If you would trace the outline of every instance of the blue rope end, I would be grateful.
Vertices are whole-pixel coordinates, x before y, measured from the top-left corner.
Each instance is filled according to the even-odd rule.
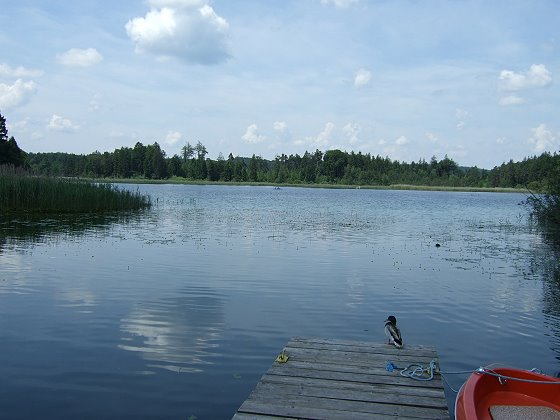
[[[396,366],[390,361],[388,361],[386,365],[386,370],[389,372],[393,372],[396,368]]]

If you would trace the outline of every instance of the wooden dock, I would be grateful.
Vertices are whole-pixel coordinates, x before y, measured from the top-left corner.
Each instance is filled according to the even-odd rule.
[[[437,356],[435,348],[423,346],[407,346],[402,350],[386,344],[323,339],[293,338],[284,349],[289,358],[286,363],[275,362],[261,379],[253,391],[234,416],[234,420],[287,418],[310,419],[356,419],[415,418],[450,419],[442,381],[439,375],[430,381],[418,381],[401,376],[399,369],[389,373],[386,369],[387,362],[391,361],[399,367],[405,367],[412,362],[426,365]]]

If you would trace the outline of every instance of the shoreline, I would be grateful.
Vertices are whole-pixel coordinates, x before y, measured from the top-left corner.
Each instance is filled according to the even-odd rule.
[[[510,188],[472,187],[432,186],[404,184],[378,185],[356,185],[334,184],[297,184],[285,183],[255,182],[221,181],[191,180],[180,178],[158,179],[124,178],[95,178],[91,181],[103,183],[150,184],[202,185],[215,186],[213,185],[238,186],[248,186],[287,187],[310,188],[341,189],[364,189],[387,190],[406,190],[429,191],[473,192],[513,193],[526,193],[526,189]]]

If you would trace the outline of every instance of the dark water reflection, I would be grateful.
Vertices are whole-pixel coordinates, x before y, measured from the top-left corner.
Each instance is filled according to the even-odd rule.
[[[1,351],[0,412],[10,418],[46,417],[113,418],[230,418],[288,339],[295,335],[383,341],[383,320],[388,313],[397,314],[407,342],[437,345],[445,369],[460,370],[498,361],[528,368],[538,367],[552,374],[560,369],[560,287],[554,250],[529,223],[522,195],[504,194],[312,189],[179,186],[142,186],[157,201],[154,209],[141,214],[74,222],[3,220],[0,227],[0,335]]]

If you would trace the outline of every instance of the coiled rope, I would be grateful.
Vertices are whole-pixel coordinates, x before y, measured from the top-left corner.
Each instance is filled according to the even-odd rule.
[[[495,377],[503,384],[508,380],[530,383],[548,385],[560,385],[560,381],[552,381],[536,380],[513,377],[506,375],[500,374],[489,368],[492,364],[487,367],[480,367],[474,370],[456,371],[440,371],[437,359],[432,359],[427,366],[417,363],[410,364],[403,369],[396,366],[391,361],[387,362],[386,370],[390,372],[394,370],[400,370],[400,375],[409,378],[420,381],[428,381],[433,380],[435,374],[439,374],[452,391],[456,393],[459,392],[453,388],[446,379],[444,375],[459,374],[469,374],[473,373],[484,374]],[[536,369],[531,369],[532,372],[539,371]]]

